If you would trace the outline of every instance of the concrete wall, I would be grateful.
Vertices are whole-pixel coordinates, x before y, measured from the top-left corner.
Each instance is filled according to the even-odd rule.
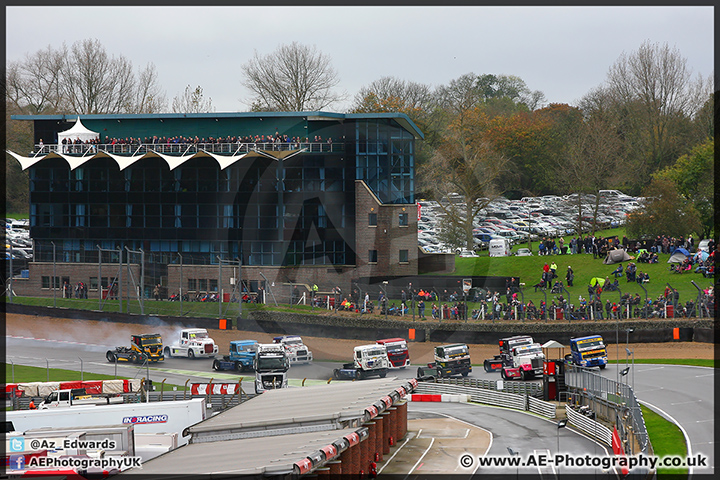
[[[623,321],[616,335],[616,324],[610,321],[559,323],[513,323],[501,322],[488,324],[462,323],[415,322],[411,320],[371,319],[363,315],[340,317],[309,315],[279,312],[255,311],[246,313],[246,318],[236,319],[237,329],[251,331],[373,341],[379,338],[399,336],[409,338],[408,329],[415,329],[416,340],[437,343],[458,342],[480,344],[496,344],[499,338],[521,334],[531,334],[540,344],[553,339],[567,345],[571,337],[593,334],[600,334],[608,343],[614,343],[617,335],[621,343],[625,340],[625,328],[634,327],[635,331],[630,337],[630,343],[660,343],[673,341],[673,329],[678,327],[681,341],[696,341],[710,344],[714,337],[714,323],[712,319],[687,319],[648,321]],[[106,312],[38,307],[4,303],[7,313],[55,316],[66,318],[111,321],[155,325],[165,324],[211,328],[218,328],[218,320],[211,318],[197,318],[142,316]]]

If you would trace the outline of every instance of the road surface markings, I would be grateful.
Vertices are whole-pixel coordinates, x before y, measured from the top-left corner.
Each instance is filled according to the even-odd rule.
[[[47,339],[30,337],[19,336],[11,335],[6,335],[7,338],[26,340],[42,341],[47,342],[63,343],[75,345],[80,345],[101,347],[105,347],[107,346],[96,344],[79,342],[62,340]]]
[[[701,399],[697,399],[699,400],[681,402],[671,403],[670,405],[674,406],[677,405],[689,404],[701,402],[703,401]]]
[[[415,464],[409,471],[407,475],[403,478],[406,479],[421,463],[421,462],[425,456],[431,448],[435,440],[433,437],[430,442],[430,444]]]

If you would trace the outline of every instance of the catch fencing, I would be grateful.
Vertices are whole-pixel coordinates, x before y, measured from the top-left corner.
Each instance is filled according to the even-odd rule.
[[[438,379],[434,381],[420,381],[414,393],[419,394],[462,394],[469,395],[471,401],[496,406],[531,412],[549,418],[556,418],[556,404],[549,402],[545,402],[526,393],[510,393],[504,390],[497,390],[496,382],[471,379],[465,381],[454,379]],[[503,382],[504,387],[510,382]],[[527,392],[533,389],[529,386]]]
[[[639,453],[650,454],[652,448],[649,442],[648,435],[640,405],[631,386],[605,377],[582,367],[568,365],[565,374],[565,381],[577,403],[582,399],[583,403],[591,405],[597,416],[608,422],[617,424],[622,438],[627,441],[630,450],[629,454]],[[635,444],[640,450],[635,452]]]

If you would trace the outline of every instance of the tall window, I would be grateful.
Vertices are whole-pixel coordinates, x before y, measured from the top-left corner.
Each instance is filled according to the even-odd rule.
[[[368,216],[368,225],[371,226],[377,226],[377,213],[369,213]]]
[[[377,263],[377,258],[378,258],[377,254],[377,250],[369,250],[368,261],[370,263]]]
[[[408,226],[408,214],[406,213],[400,213],[399,216],[399,226]]]
[[[402,263],[408,263],[408,250],[404,249],[406,250],[399,250],[399,262]]]

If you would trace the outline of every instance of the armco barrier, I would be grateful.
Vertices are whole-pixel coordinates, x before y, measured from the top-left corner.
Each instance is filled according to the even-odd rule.
[[[448,394],[460,396],[469,395],[469,400],[475,402],[527,411],[549,418],[556,418],[556,405],[551,402],[546,402],[528,395],[515,394],[467,384],[467,380],[462,384],[453,384],[445,382],[446,379],[439,379],[434,382],[419,382],[414,394],[431,398],[435,401],[442,401],[442,397]],[[477,381],[478,385],[488,381]],[[412,401],[418,401],[413,397]],[[428,399],[423,401],[432,401]],[[449,399],[445,401],[454,401]]]
[[[435,395],[450,394],[465,394],[470,395],[470,400],[474,402],[516,409],[526,411],[526,397],[522,395],[493,391],[474,387],[456,385],[442,384],[431,382],[419,382],[418,386],[414,393]]]
[[[548,402],[529,396],[528,399],[528,411],[549,418],[556,418],[556,406],[554,403]]]
[[[498,391],[498,380],[473,379],[467,378],[435,378],[436,383],[466,386],[487,389],[494,391]],[[542,395],[543,391],[542,386],[537,383],[523,382],[503,381],[501,390],[507,393],[513,393],[521,395],[538,396]]]
[[[609,446],[612,446],[612,431],[601,423],[591,419],[576,411],[571,406],[566,405],[565,410],[570,424]]]

